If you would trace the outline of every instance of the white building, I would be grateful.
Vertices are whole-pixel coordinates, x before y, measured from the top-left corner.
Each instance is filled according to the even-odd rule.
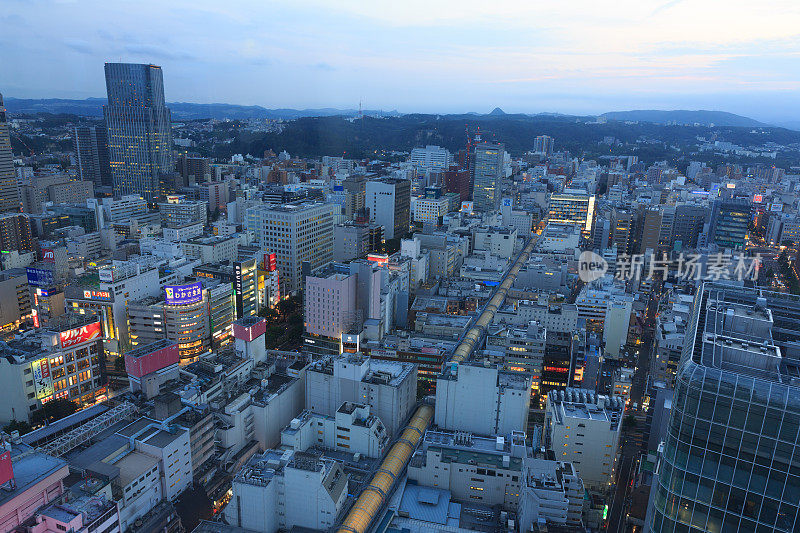
[[[473,233],[474,241],[474,250],[478,250],[487,251],[493,255],[506,259],[510,259],[513,254],[517,238],[517,231],[515,228],[495,227],[481,227],[475,229]]]
[[[604,351],[605,355],[613,357],[619,357],[620,353],[620,348],[626,344],[627,340],[633,305],[633,298],[627,295],[614,295],[614,297],[608,301],[604,322],[603,331],[603,338],[605,345]]]
[[[445,431],[437,428],[426,431],[423,441],[408,465],[408,477],[422,485],[449,490],[455,499],[467,502],[473,501],[486,505],[500,505],[504,510],[515,511],[519,502],[523,465],[531,450],[525,447],[525,432],[517,432],[504,436],[485,437],[462,431]]]
[[[370,221],[384,227],[384,235],[386,239],[391,239],[405,236],[409,230],[411,214],[410,208],[411,198],[411,182],[405,179],[385,178],[367,181],[366,188],[365,205],[370,211]]]
[[[584,488],[581,478],[571,463],[533,458],[529,458],[524,463],[518,512],[520,531],[530,531],[541,522],[574,527],[580,530],[583,506]]]
[[[429,198],[420,197],[416,199],[414,203],[414,221],[426,224],[441,225],[444,217],[449,211],[450,202],[447,197]]]
[[[544,432],[547,445],[555,454],[557,460],[571,462],[578,472],[586,487],[593,490],[602,491],[608,488],[613,479],[621,429],[621,419],[624,408],[624,402],[622,398],[599,395],[590,390],[568,388],[562,391],[548,392]]]
[[[483,435],[503,435],[516,431],[525,431],[528,419],[531,384],[531,373],[503,371],[496,367],[465,363],[451,363],[445,367],[437,378],[436,395],[435,424],[444,429],[470,432]]]
[[[416,402],[417,372],[416,366],[411,363],[372,360],[360,354],[344,354],[320,360],[307,368],[306,378],[305,405],[310,411],[324,415],[333,416],[344,402],[369,404],[373,413],[382,421],[390,435],[394,436],[402,429]]]
[[[310,261],[312,271],[330,262],[333,257],[333,204],[304,203],[272,206],[268,205],[256,206],[247,210],[245,223],[248,230],[254,234],[257,241],[265,251],[275,253],[282,283],[281,294],[289,294],[300,289],[302,280],[301,264],[305,261]]]
[[[428,145],[424,148],[415,148],[411,151],[410,158],[410,162],[415,166],[425,171],[438,171],[447,170],[453,162],[452,156],[447,149],[434,145]]]
[[[238,258],[238,253],[239,239],[234,236],[223,237],[221,236],[199,236],[181,242],[181,246],[185,257],[189,259],[198,259],[204,264],[208,263],[235,262]]]
[[[338,339],[358,322],[356,297],[357,275],[332,272],[306,277],[306,289],[304,307],[305,329],[307,333]]]
[[[556,223],[551,222],[546,226],[537,242],[536,247],[537,251],[544,253],[550,253],[554,252],[561,253],[574,253],[578,250],[581,243],[581,230],[577,225]]]
[[[289,450],[282,452],[270,450],[254,455],[238,473],[232,483],[233,496],[224,511],[226,520],[229,524],[259,533],[274,533],[280,530],[289,530],[295,527],[326,531],[332,528],[347,498],[348,476],[336,461]]]
[[[313,446],[354,454],[358,453],[366,457],[381,458],[389,443],[389,436],[383,423],[371,412],[370,405],[345,402],[337,410],[335,416],[322,415],[306,410],[293,420],[281,433],[281,445],[297,451],[304,451]]]

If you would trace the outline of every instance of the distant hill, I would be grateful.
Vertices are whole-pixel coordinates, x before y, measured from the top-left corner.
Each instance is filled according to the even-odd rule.
[[[293,119],[305,117],[336,116],[352,117],[359,114],[359,110],[327,108],[295,110],[297,109],[269,109],[259,106],[247,106],[221,103],[205,104],[178,102],[170,102],[166,104],[171,110],[173,119],[180,120],[205,119],[242,119],[257,118],[280,119]],[[10,115],[43,113],[62,114],[70,114],[82,116],[101,117],[103,113],[102,108],[106,103],[106,98],[90,98],[82,100],[70,99],[24,99],[8,97],[4,101]],[[397,111],[364,110],[362,114],[370,116],[400,116]]]
[[[658,124],[667,124],[671,123],[682,124],[698,124],[706,126],[713,124],[717,126],[752,127],[766,126],[768,125],[753,119],[731,113],[720,111],[696,110],[673,110],[669,111],[657,110],[631,110],[605,113],[601,116],[609,120],[647,122]]]

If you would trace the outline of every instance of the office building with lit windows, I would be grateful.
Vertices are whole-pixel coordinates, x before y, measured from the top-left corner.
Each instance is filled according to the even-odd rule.
[[[80,406],[87,406],[103,399],[106,393],[104,371],[102,367],[102,328],[97,316],[68,313],[52,318],[45,327],[23,338],[0,344],[0,388],[3,392],[3,400],[0,404],[0,422],[7,423],[13,420],[28,422],[33,414],[48,402],[57,399],[65,399],[76,403]]]
[[[655,532],[747,531],[792,532],[799,529],[798,506],[800,499],[800,359],[800,300],[795,296],[717,283],[706,283],[698,291],[683,347],[665,439],[661,445],[645,528]]]
[[[473,206],[476,211],[492,211],[499,210],[502,180],[504,176],[504,145],[499,143],[481,143],[476,146],[473,161],[472,176],[473,198]]]
[[[312,270],[325,265],[333,260],[333,205],[318,203],[294,203],[281,205],[262,205],[253,207],[247,210],[245,223],[248,230],[254,233],[262,249],[269,253],[274,253],[282,284],[280,293],[287,295],[300,289],[302,281],[302,262],[309,262]]]
[[[150,201],[162,195],[162,182],[174,169],[170,110],[165,106],[162,69],[158,66],[145,64],[105,63],[105,72],[108,103],[104,107],[104,116],[108,131],[108,146],[114,197],[136,194]]]
[[[8,211],[14,211],[19,212],[21,208],[20,199],[14,167],[13,160],[13,156],[6,110],[4,106],[2,94],[0,94],[0,213]]]
[[[550,199],[549,206],[548,219],[550,223],[575,224],[580,226],[581,230],[588,234],[591,231],[594,213],[594,209],[595,197],[581,190],[565,189],[563,193],[553,193]]]

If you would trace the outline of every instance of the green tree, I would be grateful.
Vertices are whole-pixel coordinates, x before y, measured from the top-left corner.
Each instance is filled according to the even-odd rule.
[[[9,433],[13,431],[19,431],[20,436],[30,432],[32,428],[30,424],[26,422],[21,422],[13,419],[10,423],[3,427],[3,432]]]
[[[40,425],[46,422],[51,422],[59,420],[74,413],[78,410],[78,405],[71,401],[64,399],[55,399],[44,404],[41,409],[34,412],[31,417],[32,422],[36,425]]]

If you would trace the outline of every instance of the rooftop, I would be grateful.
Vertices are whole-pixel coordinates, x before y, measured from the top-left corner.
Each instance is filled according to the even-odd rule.
[[[69,474],[67,464],[64,460],[33,451],[28,445],[12,445],[11,456],[15,482],[14,488],[10,490],[0,490],[0,506],[23,494],[30,488],[63,470],[63,478]]]

